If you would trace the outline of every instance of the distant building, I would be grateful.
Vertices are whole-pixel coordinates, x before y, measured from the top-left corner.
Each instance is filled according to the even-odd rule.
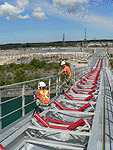
[[[108,41],[107,46],[108,46],[112,47],[113,45],[113,43],[109,42]]]

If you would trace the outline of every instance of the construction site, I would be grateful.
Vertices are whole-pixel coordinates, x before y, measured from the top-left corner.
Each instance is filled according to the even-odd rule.
[[[9,51],[9,54],[5,55],[5,51],[0,57],[0,62],[2,66],[5,63],[23,63],[20,61],[30,61],[34,58],[41,60],[45,59],[45,61],[57,62],[64,59],[71,64],[71,70],[72,78],[77,82],[72,82],[70,87],[68,89],[68,85],[64,90],[64,93],[62,93],[62,84],[61,75],[55,75],[46,77],[8,85],[0,86],[0,144],[0,150],[67,150],[113,150],[113,99],[112,95],[113,87],[113,74],[109,67],[109,58],[108,51],[103,48],[89,49],[85,48],[81,51],[77,49],[68,49],[45,49],[40,51],[34,50],[29,52],[27,51],[13,53]],[[51,103],[45,110],[40,113],[36,112],[33,115],[35,103],[33,99],[33,91],[38,92],[38,83],[43,80],[47,80],[48,85],[47,85],[50,95],[55,94],[49,98]],[[4,100],[3,96],[6,92],[12,88],[16,90],[19,88],[17,87],[21,87],[21,92],[17,95],[9,95],[9,98]],[[37,88],[33,90],[27,90],[27,83],[31,84],[35,82],[37,83]],[[17,114],[19,119],[16,119],[8,125],[4,127],[3,126],[8,119],[11,120],[13,116],[15,118]],[[3,113],[3,109],[6,104],[7,108],[12,107],[11,112]],[[15,108],[15,105],[19,99],[19,106]],[[112,53],[113,49],[109,49],[109,53]],[[51,82],[53,78],[56,82]],[[13,106],[11,106],[10,102],[13,102]],[[29,94],[32,97],[28,97]],[[25,58],[23,60],[20,58]],[[30,107],[29,112],[28,107]]]

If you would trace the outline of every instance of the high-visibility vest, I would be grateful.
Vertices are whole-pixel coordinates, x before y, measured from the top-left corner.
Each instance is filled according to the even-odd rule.
[[[71,71],[70,73],[70,69],[67,65],[63,70],[63,72],[66,72],[68,77],[69,74],[70,76]]]
[[[38,97],[40,101],[43,101],[39,104],[42,105],[42,103],[49,103],[50,99],[49,98],[49,91],[47,90],[42,90],[44,89],[40,90],[39,90],[37,94],[37,99]]]

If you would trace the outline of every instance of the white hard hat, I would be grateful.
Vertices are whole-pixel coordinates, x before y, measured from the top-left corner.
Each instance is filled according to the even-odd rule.
[[[37,86],[41,87],[45,87],[47,85],[42,81],[38,83],[40,84]]]
[[[62,60],[61,65],[64,65],[66,63],[63,61]]]

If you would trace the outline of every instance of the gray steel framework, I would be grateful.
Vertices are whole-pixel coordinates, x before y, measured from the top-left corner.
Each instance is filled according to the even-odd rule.
[[[91,69],[95,68],[95,64],[99,57],[103,57],[103,68],[100,73],[100,78],[98,81],[97,86],[98,90],[94,94],[93,92],[93,97],[89,102],[91,106],[82,112],[76,111],[72,111],[60,110],[56,105],[52,103],[51,108],[44,111],[40,114],[43,118],[50,117],[63,121],[74,122],[78,121],[80,118],[84,118],[85,126],[80,126],[73,130],[64,130],[56,129],[48,127],[44,127],[36,118],[31,118],[32,112],[21,118],[17,121],[5,128],[1,130],[1,144],[8,150],[28,150],[31,143],[34,148],[38,148],[38,145],[46,146],[50,149],[63,149],[67,150],[71,149],[80,150],[112,150],[113,148],[113,101],[111,95],[111,88],[110,81],[108,73],[108,58],[107,54],[103,51],[99,51],[99,52],[95,54],[90,57]],[[81,107],[85,104],[87,104],[87,101],[72,101],[64,95],[55,94],[57,95],[50,101],[53,102],[56,100],[62,105],[71,109],[77,109]],[[89,95],[81,94],[75,94],[71,89],[68,93],[73,97],[77,97],[78,99],[82,99],[87,97]],[[72,86],[80,92],[87,92],[90,90],[80,90],[77,86]],[[57,76],[56,80],[57,86],[60,81]],[[24,95],[24,87],[23,85],[22,95]],[[49,80],[49,90],[50,88],[51,80]],[[89,125],[88,121],[91,121],[93,124]],[[93,98],[96,98],[96,102],[92,101]],[[50,125],[56,125],[53,123],[49,122]],[[59,91],[58,87],[56,87],[56,91]],[[62,127],[66,127],[66,125],[61,125]],[[23,101],[23,107],[24,103]],[[23,108],[24,113],[24,107]],[[23,99],[24,100],[24,96]]]

